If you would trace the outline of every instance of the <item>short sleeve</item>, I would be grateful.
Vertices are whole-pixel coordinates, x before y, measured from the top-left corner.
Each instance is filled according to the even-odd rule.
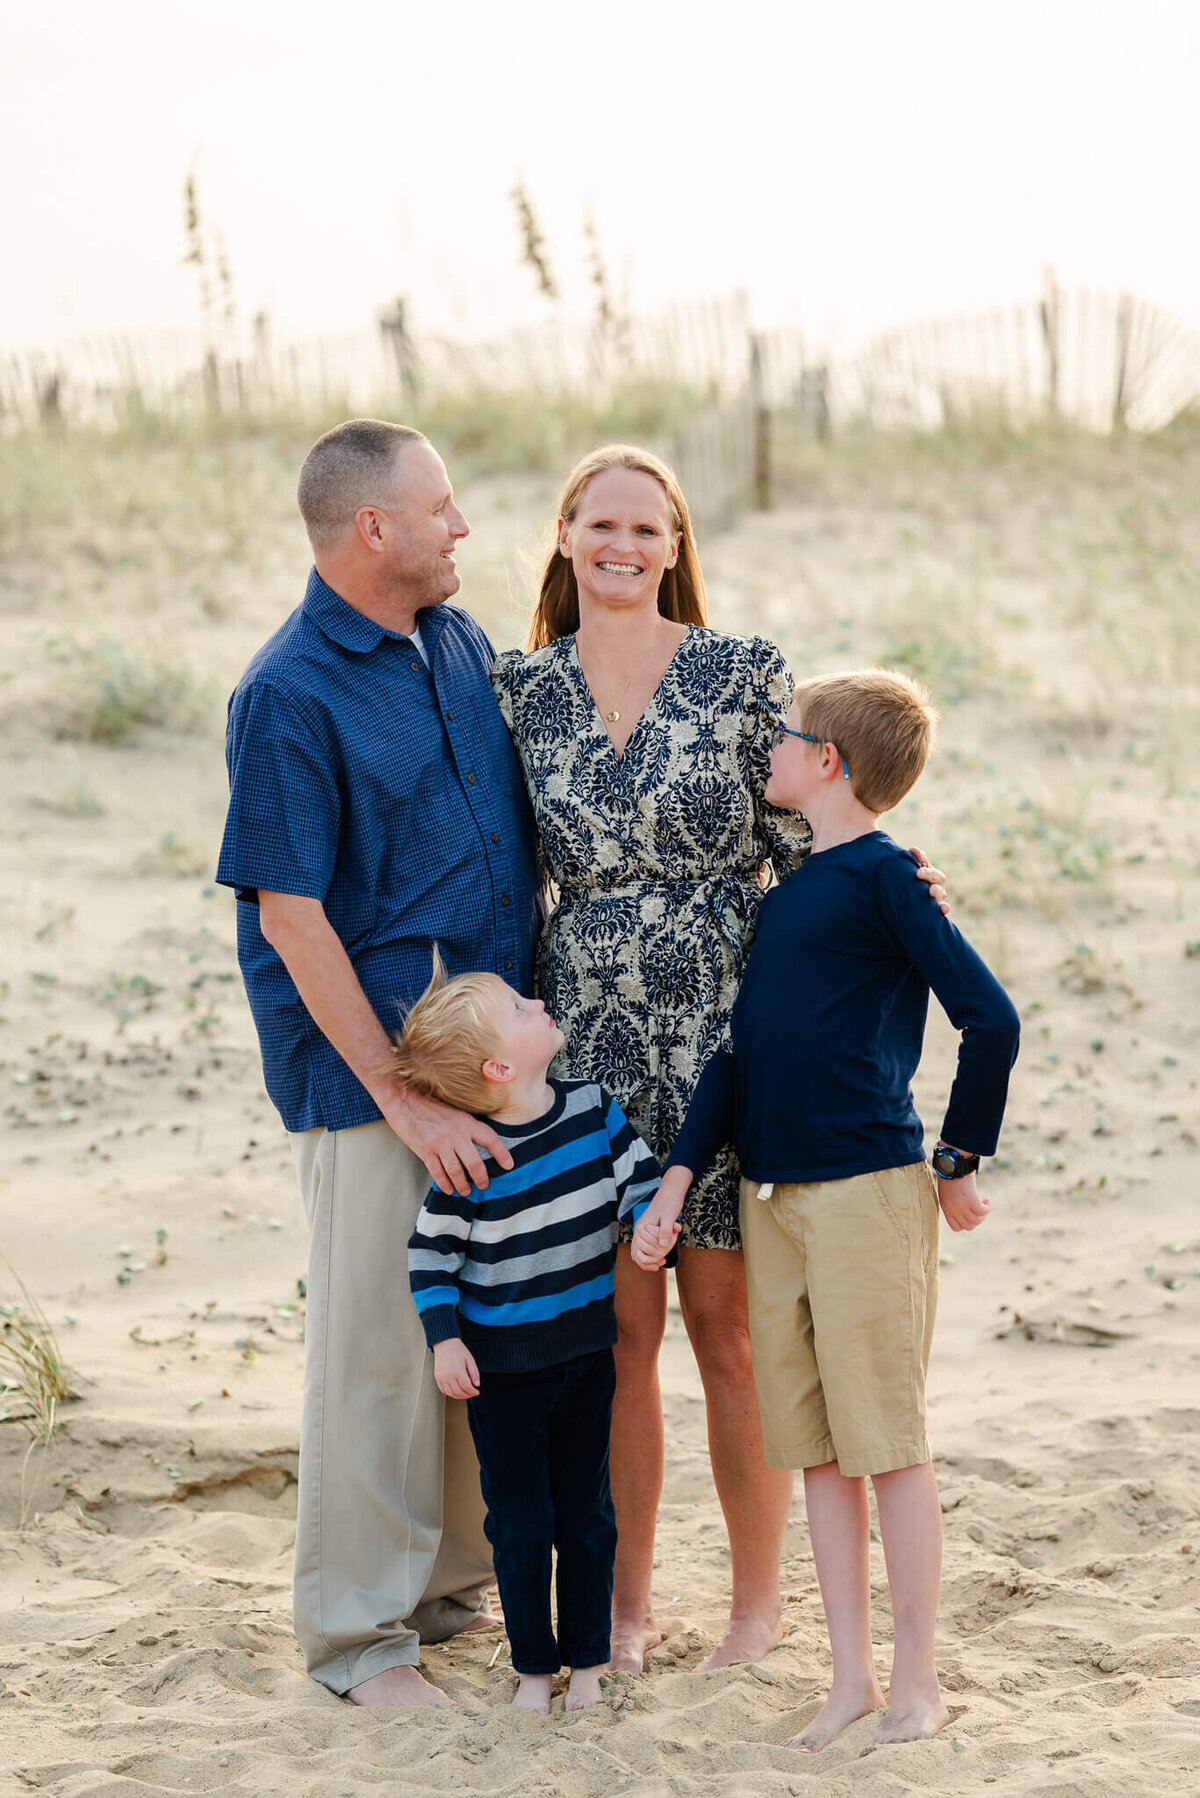
[[[518,669],[524,659],[523,652],[516,649],[503,652],[496,657],[489,674],[503,720],[510,734],[514,736],[514,691]]]
[[[794,682],[780,650],[770,639],[757,637],[747,640],[747,673],[744,702],[747,769],[754,807],[755,823],[764,858],[769,861],[778,880],[790,876],[811,851],[811,828],[799,812],[779,809],[766,801],[764,794],[768,776],[772,729],[786,717],[791,704]]]
[[[259,889],[325,900],[332,880],[339,840],[341,796],[328,750],[288,697],[270,685],[254,684],[235,692],[230,707],[226,742],[230,784],[230,802],[216,875],[217,882],[233,887],[240,899],[256,900]]]

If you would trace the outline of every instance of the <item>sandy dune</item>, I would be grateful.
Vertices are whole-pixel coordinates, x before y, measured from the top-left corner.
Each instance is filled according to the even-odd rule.
[[[256,559],[213,550],[203,582],[170,575],[181,553],[135,522],[120,541],[21,542],[0,591],[16,651],[5,726],[0,1245],[55,1322],[77,1389],[49,1454],[29,1460],[19,1423],[0,1428],[0,1790],[114,1798],[150,1792],[567,1794],[964,1794],[1136,1798],[1200,1791],[1200,1226],[1197,1198],[1200,828],[1194,739],[1146,704],[1148,656],[1190,653],[1153,614],[1105,491],[985,471],[935,473],[920,491],[851,471],[788,511],[748,522],[708,552],[716,621],[774,632],[802,671],[881,656],[923,632],[946,715],[938,769],[893,827],[950,869],[959,918],[1013,989],[1026,1036],[984,1230],[944,1241],[942,1310],[931,1390],[948,1545],[939,1657],[956,1719],[934,1742],[868,1753],[869,1720],[810,1762],[780,1746],[814,1709],[829,1667],[801,1504],[788,1537],[785,1644],[760,1666],[696,1674],[728,1604],[728,1553],[708,1470],[702,1393],[676,1312],[664,1354],[669,1456],[656,1589],[664,1640],[642,1682],[616,1677],[596,1713],[545,1720],[510,1714],[505,1650],[481,1635],[426,1654],[426,1671],[458,1701],[456,1710],[416,1715],[355,1712],[305,1679],[288,1622],[306,1244],[285,1141],[264,1094],[232,950],[233,903],[206,876],[224,805],[218,737],[149,729],[124,748],[55,738],[62,675],[44,647],[57,632],[155,645],[219,689],[294,598],[305,563],[283,502]],[[474,525],[464,593],[501,639],[515,640],[512,557],[550,506],[545,482],[491,483],[463,496]],[[954,1045],[939,1020],[920,1081],[926,1119],[936,1128]],[[1188,538],[1167,476],[1168,599]],[[1105,633],[1126,597],[1154,642]],[[881,1665],[889,1630],[881,1557],[876,1570]],[[1077,563],[1087,552],[1094,605],[1081,606]]]

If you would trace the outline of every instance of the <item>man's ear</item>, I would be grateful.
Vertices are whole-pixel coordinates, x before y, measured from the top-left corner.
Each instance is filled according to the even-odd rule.
[[[509,1064],[493,1058],[484,1061],[481,1065],[481,1071],[486,1079],[498,1084],[508,1084],[515,1076],[515,1068]]]
[[[366,547],[374,553],[378,553],[384,546],[378,510],[373,507],[362,507],[355,514],[354,527],[357,534]]]

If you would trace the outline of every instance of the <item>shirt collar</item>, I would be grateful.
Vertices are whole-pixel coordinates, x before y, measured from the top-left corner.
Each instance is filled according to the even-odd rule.
[[[375,650],[385,637],[399,637],[399,633],[389,631],[349,604],[322,579],[315,568],[311,570],[303,603],[304,611],[329,639],[350,652],[364,654]],[[417,612],[416,622],[420,626],[427,649],[431,651],[439,633],[441,607],[426,607]]]

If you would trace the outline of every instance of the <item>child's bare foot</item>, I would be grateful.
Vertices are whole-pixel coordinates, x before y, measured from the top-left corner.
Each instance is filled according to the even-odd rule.
[[[750,1615],[732,1618],[724,1635],[708,1656],[699,1664],[697,1671],[703,1672],[715,1670],[739,1663],[756,1662],[780,1644],[782,1637],[781,1614],[776,1610],[766,1615]]]
[[[413,1666],[391,1667],[347,1690],[346,1699],[355,1704],[368,1707],[414,1707],[451,1705],[453,1701],[444,1693],[424,1679],[417,1667]]]
[[[639,1675],[644,1672],[644,1655],[651,1649],[660,1645],[663,1639],[652,1620],[614,1618],[611,1633],[611,1653],[608,1665],[610,1671],[624,1671]]]
[[[550,1675],[518,1674],[518,1689],[512,1700],[512,1707],[548,1715],[550,1711],[552,1680]]]
[[[572,1668],[565,1703],[566,1711],[579,1711],[589,1708],[599,1702],[601,1696],[600,1677],[603,1667],[597,1666],[588,1668]]]
[[[495,1610],[478,1613],[462,1626],[454,1634],[495,1631],[504,1628],[504,1620],[502,1612]]]
[[[901,1710],[889,1706],[872,1739],[872,1747],[927,1739],[937,1734],[950,1720],[951,1713],[939,1696],[937,1702],[915,1701]]]
[[[821,1709],[804,1730],[783,1745],[803,1753],[817,1753],[853,1722],[885,1706],[885,1699],[877,1680],[859,1686],[840,1689],[835,1685]]]

